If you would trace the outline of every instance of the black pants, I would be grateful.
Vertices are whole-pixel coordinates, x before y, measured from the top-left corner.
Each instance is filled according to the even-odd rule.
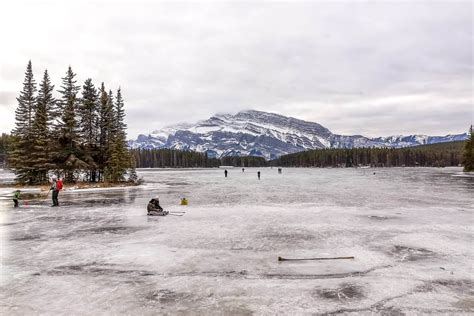
[[[52,194],[52,198],[53,206],[59,206],[58,197],[59,191],[57,190],[53,190]]]
[[[14,205],[14,207],[19,207],[18,199],[13,199]]]

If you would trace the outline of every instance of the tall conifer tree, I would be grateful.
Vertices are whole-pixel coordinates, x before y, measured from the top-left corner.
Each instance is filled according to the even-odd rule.
[[[126,129],[124,108],[124,104],[120,89],[119,87],[114,105],[113,136],[112,134],[108,166],[110,180],[115,182],[124,180],[124,176],[128,168],[130,168],[131,162],[126,142]]]
[[[48,181],[48,171],[55,167],[51,162],[50,150],[51,138],[50,126],[51,122],[51,112],[54,108],[55,100],[52,94],[54,87],[51,83],[47,70],[45,70],[38,94],[36,111],[32,131],[33,136],[32,143],[33,143],[31,155],[30,154],[31,164],[35,171],[35,182],[40,183],[44,183]]]
[[[99,128],[98,122],[99,118],[99,112],[98,95],[97,90],[93,84],[91,79],[87,79],[83,85],[82,96],[79,109],[80,119],[79,129],[84,147],[84,160],[89,166],[88,179],[94,183],[97,179],[96,171],[98,167],[97,161],[98,161],[99,146],[98,142]]]
[[[62,84],[60,92],[61,96],[60,104],[59,108],[62,112],[60,118],[57,130],[60,148],[59,149],[59,154],[60,168],[64,170],[66,182],[74,182],[74,171],[78,169],[86,169],[87,165],[78,158],[81,154],[79,146],[79,139],[76,113],[76,109],[79,101],[77,97],[80,87],[76,85],[75,74],[70,66],[69,67],[66,76],[62,78]]]
[[[106,93],[104,82],[103,84],[102,82],[99,94],[100,94],[99,101],[99,146],[100,150],[99,157],[99,164],[101,180],[104,180],[104,176],[109,158],[110,152],[110,148],[113,126],[114,123],[113,110],[112,96]]]
[[[9,158],[10,166],[15,169],[18,183],[29,183],[34,182],[34,170],[31,166],[30,156],[32,149],[33,124],[36,108],[36,83],[34,79],[31,60],[29,61],[27,67],[23,84],[23,88],[17,100],[18,102],[18,106],[15,112],[16,125],[12,133],[13,134],[11,151],[9,154]]]

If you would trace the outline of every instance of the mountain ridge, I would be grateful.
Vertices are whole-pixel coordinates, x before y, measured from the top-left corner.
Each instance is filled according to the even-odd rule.
[[[370,147],[392,147],[396,148],[467,139],[467,133],[441,136],[415,135],[395,135],[383,137],[367,137],[360,135],[343,135],[335,134],[320,124],[278,114],[253,110],[249,110],[231,114],[216,114],[208,119],[199,121],[195,123],[184,123],[168,126],[154,131],[148,135],[142,134],[138,135],[137,139],[129,141],[129,148],[167,148],[185,150],[193,150],[207,153],[209,157],[240,156],[258,156],[273,159],[285,154],[293,153],[312,149],[335,148]]]

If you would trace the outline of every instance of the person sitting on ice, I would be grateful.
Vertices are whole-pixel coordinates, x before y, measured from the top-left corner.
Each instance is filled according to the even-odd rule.
[[[163,216],[168,214],[168,212],[163,210],[159,203],[159,199],[158,198],[154,198],[150,200],[147,207],[148,214],[146,215],[155,216]]]
[[[181,200],[181,205],[188,205],[188,200],[184,197],[182,197]]]

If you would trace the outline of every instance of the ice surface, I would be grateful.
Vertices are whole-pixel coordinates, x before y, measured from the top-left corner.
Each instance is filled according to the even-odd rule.
[[[255,168],[229,169],[229,178],[224,178],[223,169],[201,170],[140,170],[139,175],[145,178],[146,184],[140,187],[108,190],[71,190],[60,193],[61,208],[50,208],[44,194],[13,210],[8,187],[1,190],[4,199],[0,200],[1,284],[0,315],[47,314],[129,314],[186,313],[197,314],[352,313],[386,312],[391,313],[468,313],[474,310],[473,275],[473,215],[474,177],[462,175],[459,168],[325,169],[285,169],[279,175],[276,168],[262,168],[260,182]],[[162,206],[171,212],[186,211],[184,216],[146,217],[147,200],[159,195]],[[355,256],[354,260],[326,261],[277,262],[278,256],[289,258]],[[180,196],[186,196],[191,205],[182,207],[178,205]],[[7,181],[12,177],[3,171],[0,181]]]

